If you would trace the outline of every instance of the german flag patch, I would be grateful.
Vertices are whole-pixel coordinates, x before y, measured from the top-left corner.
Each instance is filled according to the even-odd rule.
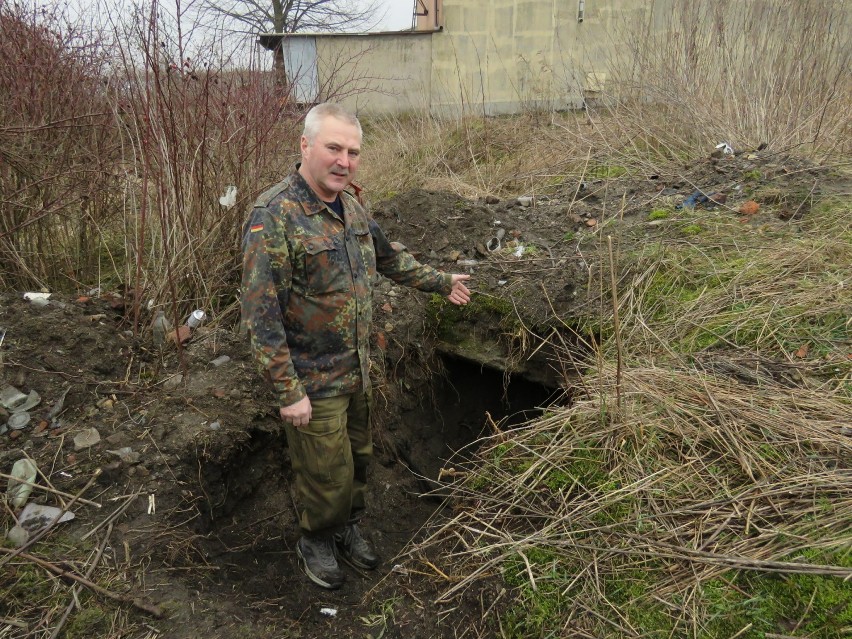
[[[264,227],[264,223],[258,223],[250,226],[250,233],[254,233],[258,232],[263,231]]]

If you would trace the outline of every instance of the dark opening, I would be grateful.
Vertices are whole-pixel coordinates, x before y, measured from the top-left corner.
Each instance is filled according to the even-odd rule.
[[[447,374],[432,390],[435,403],[403,415],[403,420],[407,422],[398,445],[399,455],[412,471],[424,479],[421,483],[422,489],[434,488],[440,470],[455,452],[493,431],[488,422],[488,417],[503,430],[536,418],[546,407],[560,402],[563,397],[562,389],[550,388],[516,375],[507,376],[504,371],[482,366],[464,359],[445,356],[442,360]]]

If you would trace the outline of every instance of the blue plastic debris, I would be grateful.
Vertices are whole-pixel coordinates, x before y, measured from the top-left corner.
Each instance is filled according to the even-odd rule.
[[[714,192],[708,195],[699,190],[696,190],[680,204],[676,205],[676,209],[689,208],[694,208],[698,205],[704,204],[707,209],[715,207],[718,203],[712,199],[718,194]]]

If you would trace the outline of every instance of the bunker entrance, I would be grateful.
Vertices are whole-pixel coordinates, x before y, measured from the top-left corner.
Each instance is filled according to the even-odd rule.
[[[524,423],[538,416],[545,408],[561,401],[564,396],[564,390],[543,385],[519,375],[510,375],[499,369],[487,367],[463,358],[445,355],[441,357],[445,372],[431,390],[431,401],[421,402],[420,406],[404,411],[392,435],[395,443],[397,456],[416,476],[422,490],[435,489],[441,468],[452,461],[455,454],[493,431],[489,419],[500,426],[501,430]]]
[[[413,495],[427,493],[436,488],[441,468],[452,462],[455,454],[493,431],[489,419],[503,429],[527,422],[564,397],[564,391],[461,358],[442,354],[444,374],[436,377],[432,387],[411,388],[409,400],[392,412],[396,415],[376,438],[375,460],[371,471],[370,488],[372,492],[391,486],[403,486],[406,493]],[[292,490],[293,481],[283,429],[276,424],[252,431],[247,441],[233,448],[231,457],[218,464],[203,464],[202,476],[206,506],[201,510],[204,532],[235,533],[239,536],[245,521],[284,524],[285,529],[297,529]],[[381,503],[382,495],[376,494],[374,501]]]
[[[368,481],[367,512],[361,525],[384,561],[375,572],[347,571],[347,587],[333,593],[323,592],[324,599],[336,605],[353,606],[391,569],[407,546],[418,539],[424,523],[434,514],[439,502],[434,495],[441,468],[459,462],[456,453],[493,431],[488,417],[503,429],[529,421],[563,397],[562,391],[456,357],[442,355],[445,375],[435,377],[432,386],[410,387],[389,413],[395,417],[377,426],[375,458]],[[199,464],[201,489],[193,541],[206,565],[214,568],[215,578],[209,588],[231,593],[236,583],[247,601],[261,601],[272,609],[304,611],[315,605],[316,589],[308,587],[294,549],[300,534],[295,505],[294,482],[284,435],[279,421],[270,413],[224,458]]]
[[[459,462],[453,455],[493,431],[488,417],[502,429],[528,421],[563,397],[562,391],[464,359],[443,355],[444,375],[436,377],[432,387],[411,388],[399,407],[391,407],[396,418],[377,429],[375,460],[369,475],[367,513],[362,524],[388,564],[375,574],[385,573],[391,562],[418,534],[426,520],[435,512],[437,500],[428,497],[437,487],[441,467]],[[281,597],[292,597],[294,592],[302,593],[308,606],[312,589],[307,589],[293,548],[300,535],[293,491],[294,479],[290,467],[283,430],[271,416],[221,463],[202,465],[203,504],[197,524],[205,545],[204,554],[216,567],[223,584],[239,580],[242,591],[268,597],[269,583],[275,583]],[[355,598],[370,590],[373,574],[353,575],[346,597]]]

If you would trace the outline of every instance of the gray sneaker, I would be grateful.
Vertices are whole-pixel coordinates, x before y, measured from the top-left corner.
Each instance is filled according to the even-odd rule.
[[[303,536],[298,542],[296,548],[297,555],[301,560],[306,573],[310,580],[322,587],[328,589],[338,589],[343,585],[345,576],[339,566],[334,553],[334,537],[329,535],[311,537]]]
[[[367,541],[365,540],[356,524],[348,524],[343,533],[336,534],[334,538],[336,545],[342,559],[354,567],[369,570],[375,569],[379,564],[379,559],[375,552]]]

